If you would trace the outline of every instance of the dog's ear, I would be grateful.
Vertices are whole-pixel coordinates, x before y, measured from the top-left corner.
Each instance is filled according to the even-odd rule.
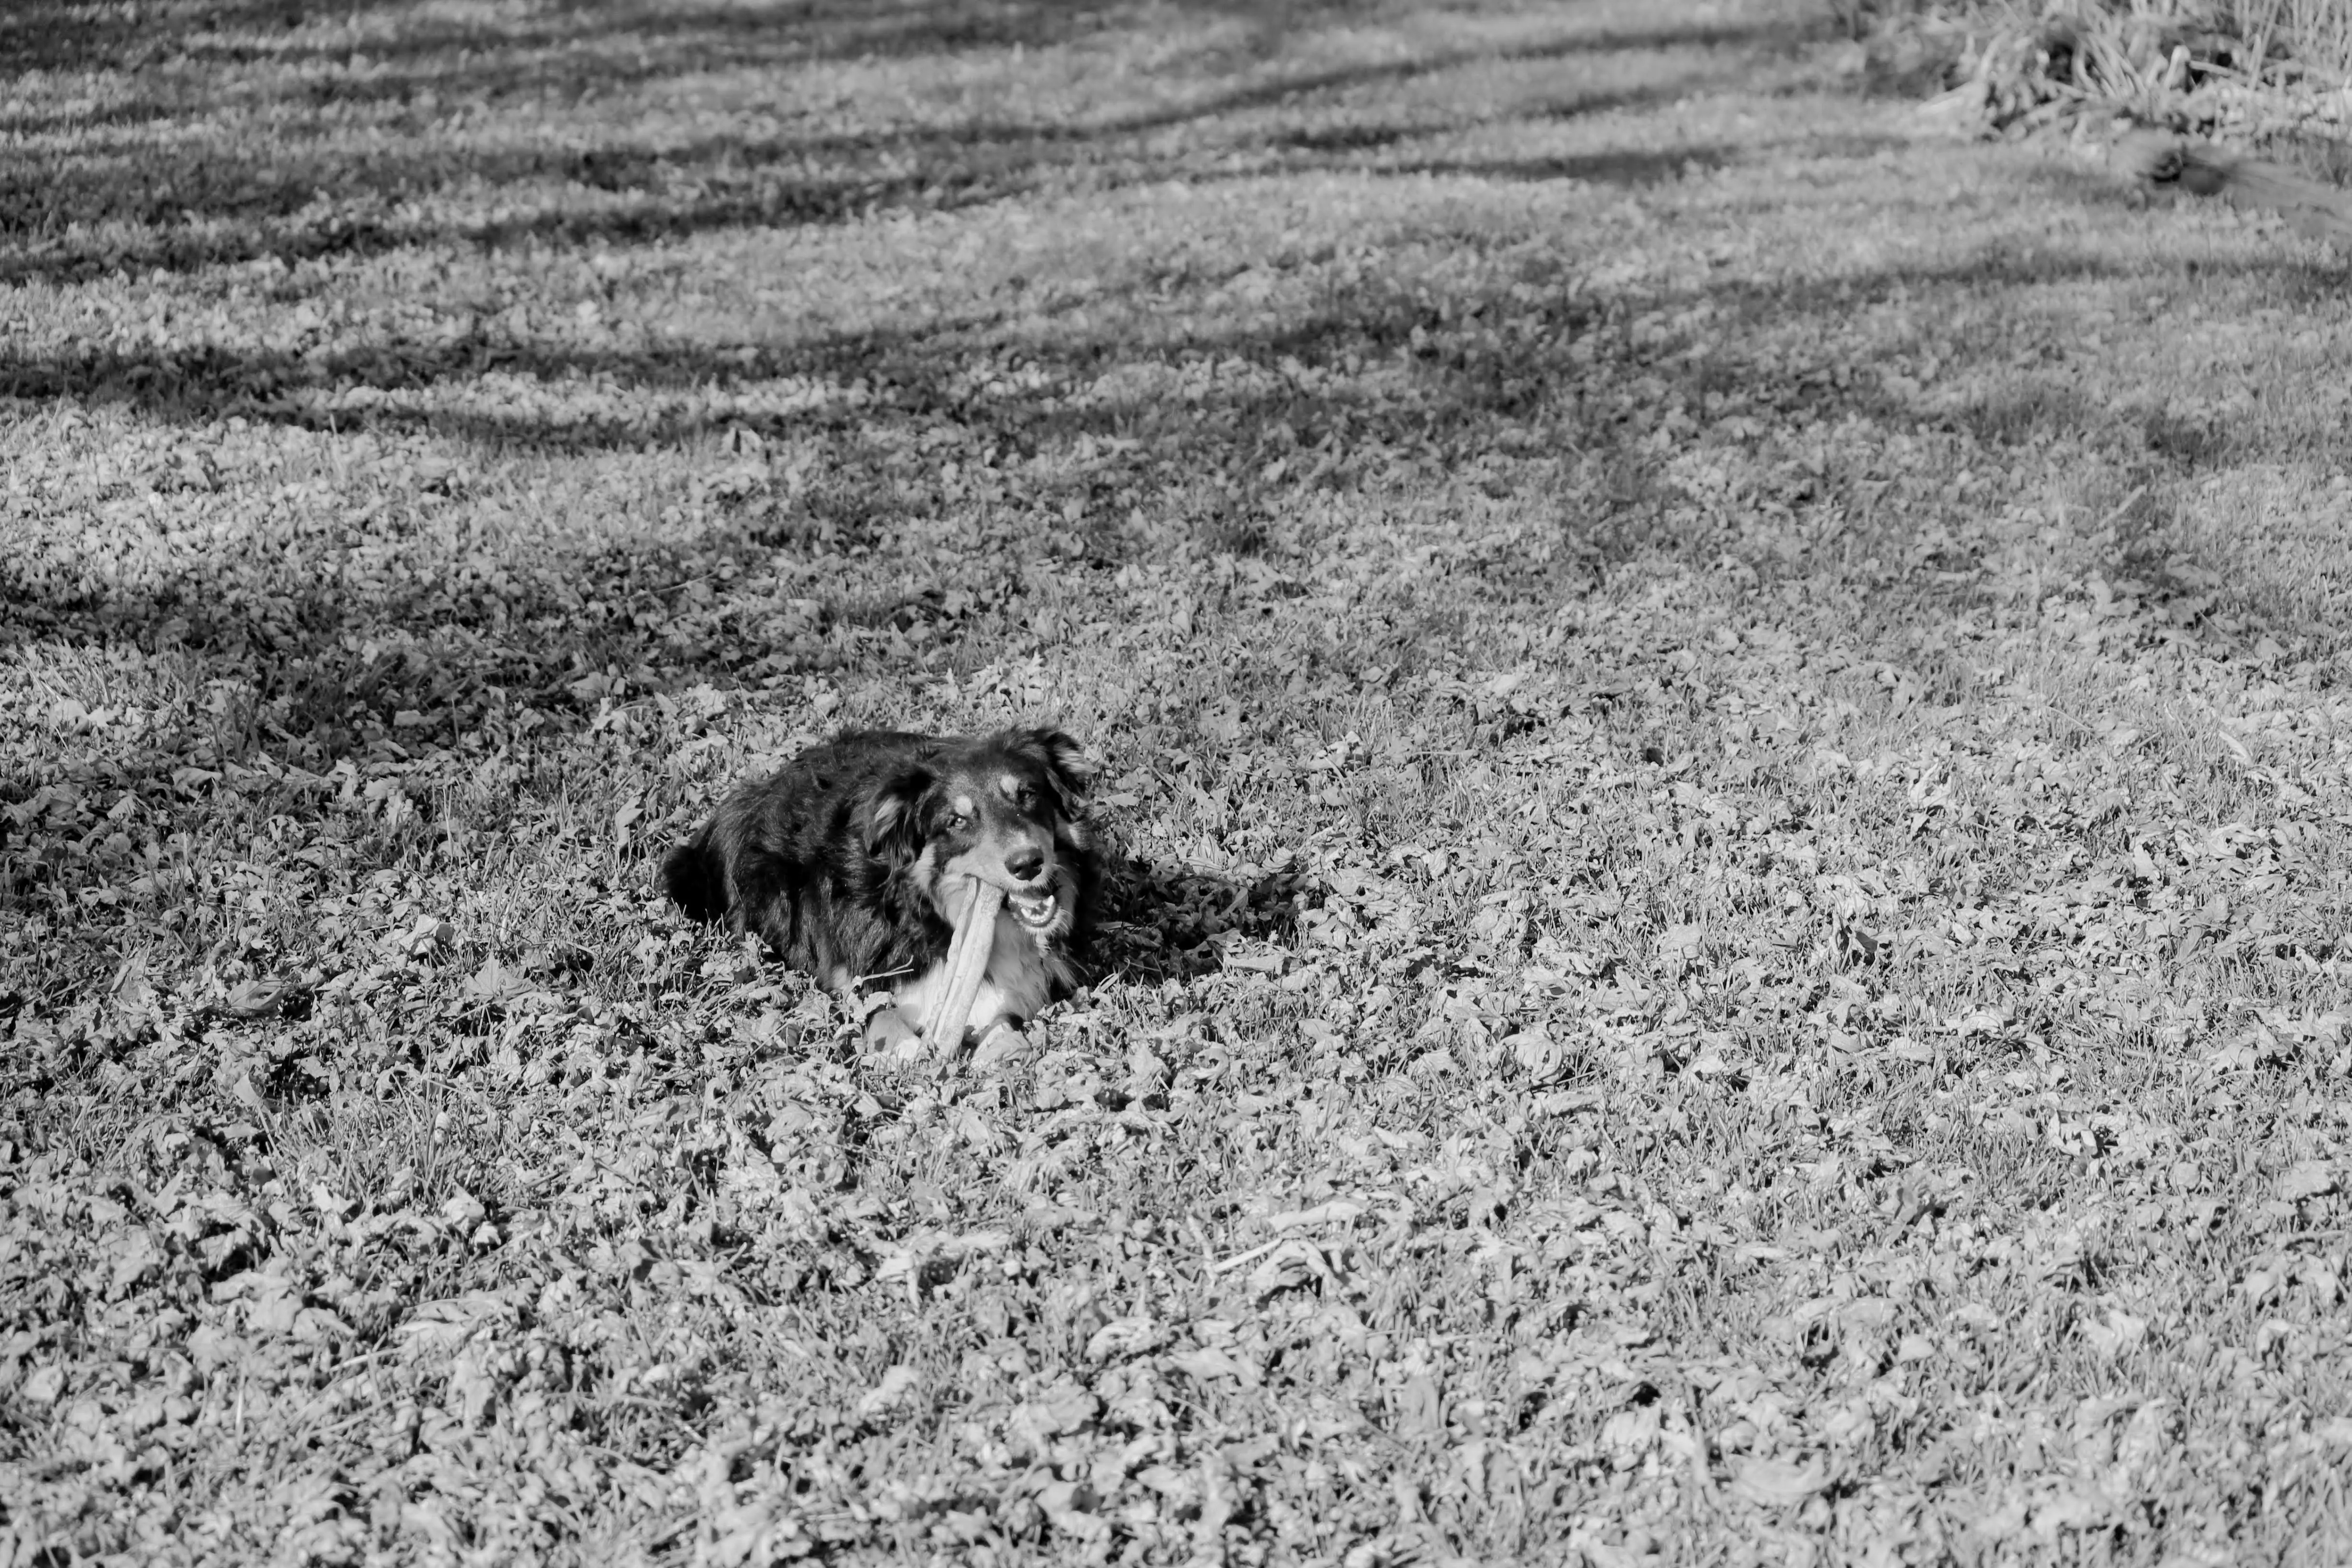
[[[1064,815],[1075,816],[1082,803],[1089,779],[1078,743],[1060,730],[1041,727],[1005,731],[1000,741],[1007,750],[1036,762],[1046,773]]]
[[[918,764],[909,764],[883,778],[866,810],[865,842],[868,855],[897,863],[911,861],[919,854],[926,834],[920,813],[923,796],[935,782],[930,771]]]

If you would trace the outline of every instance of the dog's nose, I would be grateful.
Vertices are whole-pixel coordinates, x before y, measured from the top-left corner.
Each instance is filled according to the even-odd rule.
[[[1013,877],[1024,882],[1035,879],[1043,871],[1045,860],[1042,851],[1033,846],[1016,850],[1006,857],[1005,862],[1006,869]]]

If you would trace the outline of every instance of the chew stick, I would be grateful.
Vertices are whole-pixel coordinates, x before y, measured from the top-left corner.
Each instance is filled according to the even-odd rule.
[[[961,1045],[992,947],[995,921],[1004,896],[1002,889],[984,880],[974,879],[971,897],[951,942],[947,962],[947,981],[940,1005],[928,1024],[927,1042],[934,1052],[946,1053]]]

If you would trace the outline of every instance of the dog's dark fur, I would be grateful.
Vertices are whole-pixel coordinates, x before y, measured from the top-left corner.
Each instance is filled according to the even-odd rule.
[[[972,738],[851,731],[803,752],[773,775],[739,786],[704,826],[664,859],[661,886],[691,919],[758,932],[779,958],[845,992],[868,980],[890,984],[898,1001],[895,1014],[875,1018],[876,1032],[903,1039],[918,1030],[936,998],[957,912],[976,877],[1008,889],[971,1026],[980,1033],[999,1020],[1016,1026],[1045,1000],[1077,984],[1102,881],[1097,856],[1079,816],[1083,786],[1076,743],[1058,731],[1028,728]]]

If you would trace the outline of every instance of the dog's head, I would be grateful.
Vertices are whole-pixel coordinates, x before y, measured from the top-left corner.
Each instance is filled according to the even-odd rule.
[[[867,813],[868,851],[908,871],[948,921],[954,923],[957,904],[947,896],[968,879],[985,880],[1005,890],[1006,907],[1042,945],[1067,936],[1076,917],[1078,886],[1073,867],[1088,842],[1077,816],[1084,786],[1075,742],[1056,730],[1010,730],[943,747],[907,764],[883,783]]]

